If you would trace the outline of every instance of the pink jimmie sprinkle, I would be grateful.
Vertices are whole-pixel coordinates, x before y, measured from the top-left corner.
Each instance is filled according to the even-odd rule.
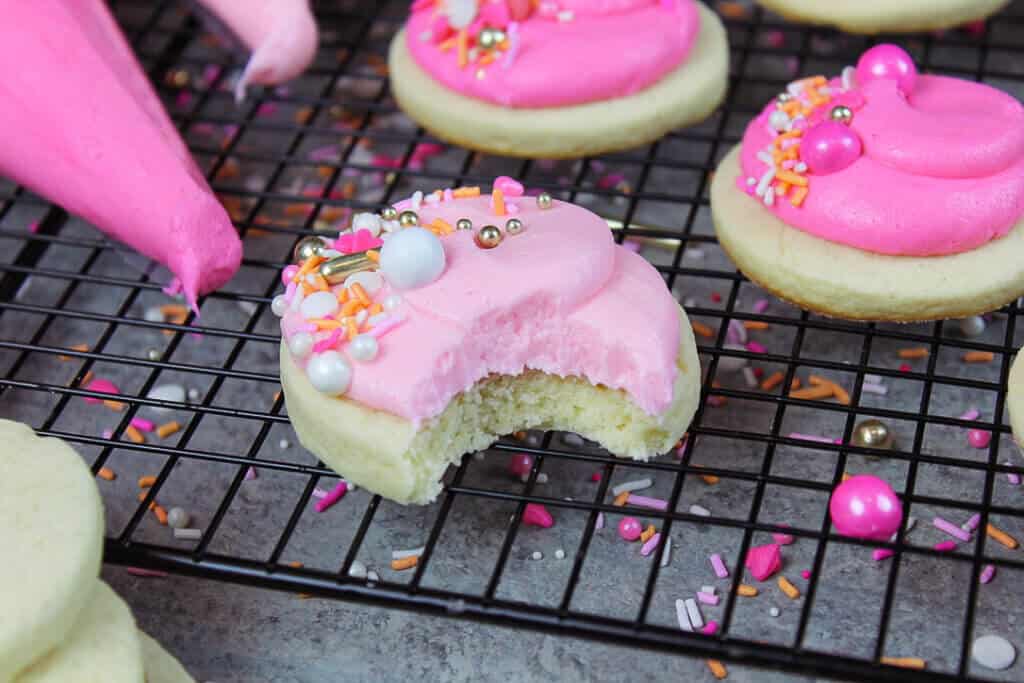
[[[714,635],[718,630],[719,626],[717,622],[713,620],[706,623],[702,630],[702,633],[708,635]]]
[[[959,417],[960,420],[971,421],[978,419],[980,413],[977,409],[971,408],[961,415]]]
[[[313,350],[314,353],[321,353],[335,347],[340,339],[341,335],[341,328],[336,328],[325,338],[319,341],[314,345]]]
[[[968,433],[968,443],[973,447],[979,449],[986,448],[989,444],[991,440],[991,433],[985,430],[971,429]]]
[[[84,388],[89,391],[112,394],[120,394],[121,392],[118,386],[111,381],[97,378],[89,382]],[[96,404],[101,403],[103,399],[91,397],[82,397],[84,401],[90,404]]]
[[[717,577],[720,578],[728,578],[729,573],[720,555],[716,553],[709,556],[709,560]]]
[[[718,596],[710,593],[703,592],[701,591],[696,594],[698,601],[705,604],[712,605],[717,605],[721,599]]]
[[[549,528],[553,526],[554,522],[553,518],[543,505],[532,503],[526,505],[522,517],[522,522],[527,525],[532,526],[537,526],[543,528]]]
[[[764,299],[760,299],[754,303],[752,307],[752,311],[756,314],[761,314],[765,312],[768,308],[770,304],[768,300]]]
[[[1021,484],[1021,478],[1019,474],[1012,472],[1005,473],[1006,474],[1009,485],[1017,486]]]
[[[322,499],[329,495],[329,492],[321,488],[317,487],[313,490],[312,494],[313,498]]]
[[[748,550],[744,564],[754,578],[758,581],[765,581],[777,572],[781,567],[781,558],[780,547],[774,543],[761,546],[753,547]]]
[[[976,530],[980,523],[981,517],[980,513],[976,513],[970,517],[964,526],[967,530],[972,531]]]
[[[155,429],[155,424],[145,418],[135,417],[130,421],[130,425],[143,432],[153,432]]]
[[[668,509],[668,501],[661,499],[642,496],[632,494],[628,495],[627,504],[636,506],[649,508],[664,511]]]
[[[793,432],[788,435],[788,438],[824,443],[839,443],[841,442],[828,437]]]
[[[604,514],[599,512],[597,518],[595,525],[596,530],[603,529],[605,525],[605,521]]]
[[[246,473],[243,480],[252,480],[258,478],[258,474],[256,469],[251,466],[247,468]]]
[[[933,547],[934,550],[942,552],[947,552],[955,550],[957,548],[957,544],[954,541],[948,540],[937,543]]]
[[[661,533],[655,533],[641,546],[641,555],[645,557],[650,555],[657,547],[661,539]]]
[[[889,549],[875,549],[872,553],[872,558],[875,562],[881,561],[894,555],[894,551]]]
[[[969,541],[971,537],[970,533],[966,531],[946,520],[937,516],[933,520],[933,526],[942,531],[962,541]]]
[[[405,322],[405,317],[389,317],[377,323],[367,334],[378,339]]]
[[[795,537],[789,534],[777,533],[772,533],[772,537],[775,542],[780,545],[790,545],[795,541]]]
[[[979,577],[980,584],[988,584],[993,578],[995,574],[996,569],[993,565],[989,564],[984,567]]]
[[[345,481],[341,481],[323,498],[317,501],[315,508],[317,512],[324,512],[342,499],[348,490],[348,486]]]
[[[806,580],[809,580],[811,577],[811,572],[808,570],[802,570],[801,573],[801,577]]]
[[[126,567],[125,571],[130,574],[136,576],[154,578],[162,578],[169,575],[165,572],[135,567]]]
[[[766,353],[768,349],[761,344],[752,340],[747,342],[745,346],[750,352],[757,353]]]

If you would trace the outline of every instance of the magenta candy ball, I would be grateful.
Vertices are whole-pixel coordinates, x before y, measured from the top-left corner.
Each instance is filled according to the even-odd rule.
[[[907,95],[911,94],[915,87],[918,73],[915,65],[909,54],[901,48],[892,44],[880,44],[864,52],[857,63],[856,72],[856,80],[858,85],[862,87],[870,81],[876,79],[882,79],[895,80],[900,91]]]
[[[801,159],[815,175],[826,175],[838,172],[848,167],[862,155],[862,144],[858,135],[848,126],[836,121],[823,121],[808,129],[803,136],[800,148]]]
[[[513,456],[509,462],[508,466],[511,473],[516,476],[520,477],[528,475],[533,465],[533,460],[531,456],[527,454],[521,453]]]
[[[900,527],[903,515],[901,502],[887,482],[871,475],[858,475],[848,479],[837,486],[833,492],[829,505],[829,511],[834,526],[839,533],[850,537],[880,541],[889,539]]]
[[[625,517],[620,522],[618,528],[619,535],[625,540],[631,542],[636,540],[641,536],[643,529],[641,522],[635,518],[631,517]]]
[[[980,449],[986,448],[991,443],[991,433],[985,430],[971,429],[968,433],[968,442],[972,447]]]

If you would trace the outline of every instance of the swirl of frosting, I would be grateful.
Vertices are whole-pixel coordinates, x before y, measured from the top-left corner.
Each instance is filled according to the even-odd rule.
[[[839,79],[805,79],[790,86],[788,93],[765,108],[746,130],[742,143],[740,187],[757,196],[786,224],[825,239],[875,253],[912,256],[948,255],[971,250],[1007,233],[1024,215],[1024,108],[1015,98],[986,85],[954,78],[922,75],[903,82],[894,77],[863,78],[864,68],[857,67],[864,83],[853,84],[852,68]],[[815,173],[814,161],[822,148],[803,150],[799,142],[805,130],[810,131],[828,117],[846,122],[863,147],[855,159],[845,159],[836,172]],[[831,111],[839,104],[849,111]],[[908,82],[913,84],[909,92],[902,92]],[[892,52],[896,46],[880,46]]]
[[[516,3],[499,0],[481,0],[475,19],[462,31],[450,24],[440,2],[415,2],[406,30],[407,46],[418,65],[439,82],[462,95],[511,108],[539,108],[571,105],[631,95],[651,86],[682,64],[690,53],[700,29],[700,17],[694,0],[564,0],[541,3],[522,20],[513,20],[518,14]],[[480,37],[487,29],[499,29],[502,39],[493,47]]]

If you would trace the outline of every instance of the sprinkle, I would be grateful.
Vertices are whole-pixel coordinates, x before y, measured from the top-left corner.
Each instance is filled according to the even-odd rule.
[[[315,498],[320,499],[325,498],[329,492],[321,488],[315,487],[311,495]]]
[[[452,195],[455,198],[471,198],[480,196],[481,191],[479,186],[465,186],[453,190]]]
[[[718,596],[704,592],[697,592],[696,596],[698,600],[702,603],[712,605],[717,605],[721,599]]]
[[[682,599],[676,599],[675,604],[677,619],[678,624],[681,630],[692,632],[693,628],[690,622],[686,609],[685,601]]]
[[[468,39],[469,37],[467,29],[463,28],[459,32],[456,39],[457,53],[457,62],[460,69],[464,68],[468,63]]]
[[[810,375],[809,380],[812,385],[819,386],[827,386],[832,389],[833,395],[840,404],[845,405],[849,405],[851,401],[848,393],[838,384],[832,381],[816,375]]]
[[[695,334],[705,338],[712,338],[714,335],[714,331],[709,326],[697,321],[691,320],[691,326]]]
[[[141,432],[138,429],[131,425],[130,425],[125,429],[125,433],[129,440],[137,444],[145,443],[145,439]]]
[[[148,476],[143,476],[138,479],[138,488],[149,488],[153,486],[156,481],[156,477],[152,475],[146,475]]]
[[[495,188],[493,191],[491,199],[495,215],[499,216],[503,216],[507,214],[504,198],[503,190]]]
[[[166,526],[168,521],[168,515],[166,511],[163,507],[159,505],[154,505],[153,510],[154,514],[158,520],[159,524]]]
[[[728,578],[729,573],[720,555],[716,553],[709,556],[709,560],[717,577],[720,578]]]
[[[689,507],[689,512],[691,514],[703,517],[711,517],[711,512],[707,509],[699,505],[694,504]]]
[[[889,549],[875,549],[872,553],[872,559],[877,562],[885,559],[894,555],[894,551]]]
[[[392,570],[399,571],[409,569],[417,566],[419,558],[417,555],[413,555],[398,559],[393,559],[391,562],[391,566]]]
[[[991,441],[991,433],[984,430],[972,429],[968,431],[967,439],[969,444],[970,445],[975,448],[982,449],[987,447]]]
[[[599,512],[596,520],[595,527],[597,529],[603,529],[605,525],[605,520],[603,512]]]
[[[792,193],[790,197],[790,203],[796,207],[801,207],[810,191],[807,187],[797,187]]]
[[[175,528],[172,533],[176,539],[191,540],[197,540],[201,538],[202,532],[198,529],[188,529]]]
[[[937,543],[933,546],[933,549],[940,552],[951,552],[957,548],[957,544],[953,541],[948,540]]]
[[[111,469],[106,467],[102,467],[97,473],[99,477],[107,481],[112,481],[116,479],[116,473]]]
[[[700,477],[705,484],[711,485],[715,485],[719,483],[720,479],[717,475],[705,474],[701,474]]]
[[[405,550],[396,550],[392,551],[392,559],[404,559],[408,557],[422,555],[426,548],[421,546],[421,547]]]
[[[246,480],[253,480],[259,477],[258,476],[256,468],[249,466],[246,471],[244,478]]]
[[[711,659],[707,659],[706,663],[711,673],[716,679],[721,680],[726,678],[728,674],[726,667],[719,660]]]
[[[807,434],[795,432],[788,433],[788,438],[815,442],[833,444],[837,441],[828,437]]]
[[[645,479],[633,480],[624,482],[612,487],[611,491],[613,495],[617,496],[624,492],[629,492],[641,490],[651,487],[654,484],[650,478],[643,478]]]
[[[744,321],[742,324],[743,328],[747,330],[765,330],[769,329],[769,324],[764,322],[758,321]]]
[[[880,661],[886,665],[910,669],[923,670],[927,667],[924,659],[913,657],[882,657]]]
[[[811,572],[808,570],[802,570],[801,573],[801,577],[806,580],[809,580],[811,576]]]
[[[970,533],[966,531],[946,520],[937,516],[933,520],[933,526],[942,531],[962,541],[970,541],[971,537]]]
[[[795,542],[795,537],[789,534],[779,533],[772,533],[773,540],[780,545],[789,545]]]
[[[780,371],[777,371],[765,379],[761,384],[761,390],[770,391],[782,383],[784,379],[784,373]]]
[[[666,537],[660,563],[661,568],[667,567],[670,561],[670,555],[672,547],[671,537]]]
[[[871,393],[884,396],[887,395],[888,389],[883,385],[867,382],[862,383],[862,389],[864,392]]]
[[[969,421],[977,420],[980,416],[980,412],[977,409],[971,408],[958,417],[960,420]]]
[[[692,627],[696,629],[704,627],[704,621],[703,619],[696,601],[692,597],[685,600],[686,611]]]
[[[613,502],[613,506],[621,507],[625,505],[630,495],[629,491],[626,491],[616,496]]]
[[[154,578],[162,578],[169,575],[165,572],[140,568],[138,567],[126,567],[125,571],[129,574],[136,576]]]
[[[800,591],[787,579],[783,576],[779,576],[777,583],[779,587],[790,599],[795,600],[800,597]]]
[[[328,495],[318,501],[315,505],[316,511],[321,513],[326,511],[344,497],[348,489],[347,482],[341,481],[332,489]]]
[[[537,526],[543,528],[550,528],[555,524],[552,516],[542,504],[528,503],[525,508],[522,517],[522,522],[527,525],[532,526]]]
[[[705,625],[701,632],[707,635],[713,635],[718,632],[719,627],[718,623],[713,620],[709,620]]]
[[[751,340],[746,343],[745,348],[749,351],[753,353],[766,353],[767,349],[761,344],[755,341]]]
[[[979,576],[979,582],[982,584],[987,584],[993,579],[996,570],[994,566],[988,563],[983,569]]]
[[[649,524],[647,528],[641,533],[640,538],[641,542],[645,544],[657,533],[656,529],[653,524]]]
[[[640,551],[641,555],[645,557],[650,555],[657,547],[661,539],[661,534],[656,532],[646,541],[643,544]]]
[[[91,372],[83,380],[84,389],[93,392],[111,394],[120,394],[121,392],[118,386],[109,380],[101,379],[91,379]],[[103,400],[98,398],[83,396],[83,400],[87,403],[96,404],[103,402]]]
[[[970,351],[962,354],[962,360],[967,363],[988,363],[994,361],[994,353],[986,351]]]
[[[778,607],[772,606],[769,610],[769,615],[774,618],[779,616],[781,612],[780,611]]]
[[[105,400],[101,403],[107,408],[115,412],[121,412],[124,408],[124,404],[120,402],[109,400]],[[128,429],[134,429],[129,427]]]
[[[752,307],[752,311],[756,314],[763,314],[767,310],[771,303],[766,299],[760,299],[755,302]]]
[[[753,597],[757,596],[759,592],[757,588],[751,585],[745,584],[740,584],[737,589],[737,594],[744,597]]]
[[[986,532],[988,536],[1010,549],[1016,549],[1019,545],[1017,540],[1010,535],[994,526],[993,524],[989,523],[986,527]]]
[[[155,428],[154,422],[138,417],[133,417],[129,425],[143,432],[153,432]]]
[[[977,529],[980,523],[981,517],[980,513],[976,513],[969,518],[969,519],[960,527],[966,531],[973,531]]]
[[[1021,484],[1021,479],[1020,475],[1014,472],[1007,472],[1006,475],[1009,485],[1017,486]],[[1003,463],[1008,466],[1012,466],[1012,462],[1006,461]]]
[[[832,386],[824,385],[806,387],[795,391],[790,391],[789,397],[794,399],[809,400],[814,400],[832,398],[834,391]]]
[[[630,494],[627,500],[628,504],[640,507],[644,507],[664,511],[668,509],[668,501],[661,499],[634,495]]]
[[[930,353],[926,347],[914,347],[910,348],[900,349],[897,353],[898,357],[902,359],[916,359],[929,357]]]

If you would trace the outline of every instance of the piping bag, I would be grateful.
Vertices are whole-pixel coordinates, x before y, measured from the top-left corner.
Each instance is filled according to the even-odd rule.
[[[310,11],[308,0],[200,0],[203,4],[251,50],[252,54],[235,88],[236,102],[242,102],[248,84],[276,85],[298,76],[313,61],[318,43],[317,25]]]
[[[143,72],[103,0],[0,0],[0,63],[7,66],[0,82],[0,172],[97,226],[101,230],[169,268],[176,275],[166,292],[183,293],[194,310],[198,296],[223,286],[240,266],[242,245],[228,215],[208,185]]]

